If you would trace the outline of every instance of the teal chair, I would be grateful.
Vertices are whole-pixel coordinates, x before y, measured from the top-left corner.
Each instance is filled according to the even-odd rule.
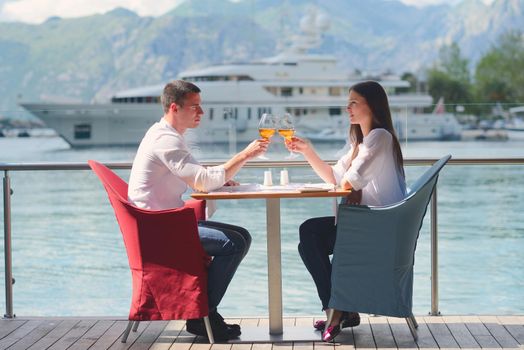
[[[332,286],[329,307],[338,310],[405,318],[413,337],[417,340],[416,330],[418,326],[412,313],[413,270],[416,244],[429,201],[437,183],[439,172],[452,156],[448,155],[435,162],[412,186],[405,199],[392,205],[377,207],[341,204],[338,209],[337,234],[332,263]]]

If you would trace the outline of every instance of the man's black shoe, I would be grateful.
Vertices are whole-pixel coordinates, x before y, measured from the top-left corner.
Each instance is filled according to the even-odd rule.
[[[240,331],[235,329],[230,328],[225,325],[218,324],[215,322],[210,322],[214,338],[216,342],[221,342],[230,340],[235,339],[240,335]],[[186,330],[190,333],[207,338],[207,333],[203,319],[191,319],[186,321]]]
[[[234,333],[238,332],[237,336],[240,336],[241,332],[241,328],[240,325],[236,324],[230,324],[226,323],[223,317],[216,311],[212,311],[209,315],[210,321],[212,324],[215,323],[222,326],[225,325]]]
[[[204,323],[202,319],[190,319],[186,321],[186,330],[190,333],[200,336],[207,337],[207,332]]]

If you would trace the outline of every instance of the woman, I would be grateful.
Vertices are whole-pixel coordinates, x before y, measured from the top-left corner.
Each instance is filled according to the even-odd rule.
[[[316,153],[309,143],[297,137],[285,143],[290,151],[302,153],[316,173],[325,181],[339,186],[345,189],[352,189],[352,194],[347,199],[348,203],[376,206],[391,204],[403,199],[406,194],[405,177],[403,167],[403,158],[399,142],[394,131],[386,93],[380,84],[374,81],[365,81],[350,87],[347,109],[350,120],[350,132],[351,149],[333,167],[324,162]],[[300,227],[300,241],[298,248],[301,258],[314,280],[323,308],[328,315],[328,305],[331,289],[331,263],[329,257],[333,252],[336,235],[335,217],[315,217],[306,221]],[[334,310],[332,322],[326,328],[326,321],[318,321],[314,324],[315,328],[323,331],[322,339],[329,342],[339,333],[341,328],[360,325],[359,313]]]

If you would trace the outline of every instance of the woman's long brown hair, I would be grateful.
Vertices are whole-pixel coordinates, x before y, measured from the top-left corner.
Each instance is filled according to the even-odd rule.
[[[396,133],[394,129],[390,110],[387,95],[382,86],[377,81],[365,81],[353,85],[349,90],[357,93],[365,99],[372,113],[372,129],[382,128],[390,132],[393,138],[393,153],[396,160],[396,164],[399,171],[404,177],[403,157],[400,145]],[[354,150],[352,156],[352,160],[358,155],[358,145],[363,142],[363,134],[359,124],[351,124],[350,129],[350,140]]]

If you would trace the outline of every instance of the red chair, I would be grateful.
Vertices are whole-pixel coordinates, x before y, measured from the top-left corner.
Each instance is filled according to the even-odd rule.
[[[90,159],[88,164],[102,182],[112,205],[123,237],[132,274],[133,291],[129,317],[130,321],[121,339],[124,344],[135,321],[135,332],[139,321],[154,320],[168,320],[204,318],[207,333],[210,343],[215,343],[208,317],[209,313],[207,297],[207,268],[211,259],[202,248],[198,235],[197,218],[204,218],[205,208],[205,201],[189,200],[183,208],[155,211],[138,208],[129,202],[127,198],[128,184],[107,167]]]

